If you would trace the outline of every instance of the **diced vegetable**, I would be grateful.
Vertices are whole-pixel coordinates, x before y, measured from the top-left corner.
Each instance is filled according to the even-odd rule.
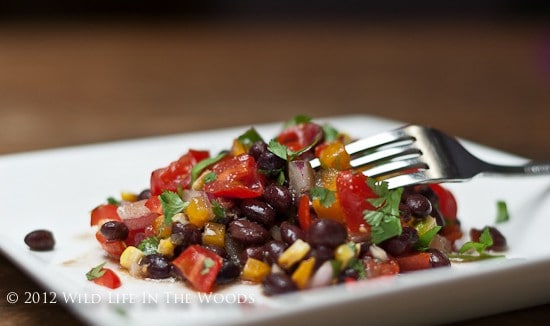
[[[315,259],[316,258],[312,257],[302,261],[298,267],[292,275],[292,279],[297,285],[301,289],[306,288],[311,277],[315,263]]]
[[[269,265],[260,260],[253,258],[249,257],[244,265],[243,270],[241,277],[244,280],[253,282],[258,283],[262,281],[269,274],[271,269]]]
[[[217,275],[221,268],[223,259],[215,253],[199,245],[191,245],[175,259],[172,262],[173,266],[181,272],[181,273],[186,279],[197,291],[204,292],[211,292],[213,289]]]
[[[278,262],[280,266],[286,269],[290,268],[296,263],[303,259],[307,254],[310,251],[311,247],[308,243],[300,239],[298,239],[279,256]]]

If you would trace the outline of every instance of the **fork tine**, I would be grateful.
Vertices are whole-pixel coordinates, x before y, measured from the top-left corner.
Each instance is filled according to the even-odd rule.
[[[349,144],[345,147],[347,152],[351,155],[362,152],[375,149],[389,144],[401,141],[410,140],[415,139],[409,135],[405,132],[403,128],[399,128],[394,130],[388,131],[381,133],[365,138],[356,141]]]
[[[391,189],[402,187],[414,184],[419,184],[426,183],[429,179],[424,170],[412,173],[399,175],[385,179],[383,180],[388,183],[388,188]]]
[[[418,156],[422,154],[421,150],[409,144],[402,146],[391,147],[386,149],[381,149],[372,153],[352,159],[350,163],[353,168],[361,168],[369,165],[374,164],[383,160],[389,160],[393,159],[397,157],[404,157],[413,155]]]
[[[413,141],[414,137],[410,136],[405,132],[404,128],[400,128],[384,132],[368,137],[350,143],[345,146],[346,152],[353,156],[353,155],[357,155],[394,143],[408,140]],[[316,158],[310,161],[312,168],[317,168],[320,166],[320,162],[318,158]]]
[[[427,164],[423,162],[420,158],[412,158],[408,159],[405,159],[383,163],[372,168],[367,169],[362,172],[371,177],[377,178],[394,173],[400,172],[404,172],[404,170],[415,169],[426,169],[428,168]]]

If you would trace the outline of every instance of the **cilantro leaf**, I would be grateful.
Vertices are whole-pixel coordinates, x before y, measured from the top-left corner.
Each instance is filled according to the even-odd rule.
[[[217,174],[214,172],[209,172],[209,173],[205,175],[204,179],[204,183],[209,183],[214,182],[217,178]]]
[[[498,201],[497,202],[497,213],[496,222],[497,224],[502,223],[503,223],[509,220],[509,213],[507,207],[507,205],[505,201],[500,200]]]
[[[433,239],[441,229],[442,227],[437,225],[420,235],[419,233],[419,238],[416,247],[419,250],[424,251],[428,249],[430,244]]]
[[[184,210],[190,203],[183,201],[181,197],[177,193],[170,191],[164,191],[159,197],[162,207],[164,216],[165,224],[169,226],[172,221],[172,217],[177,214],[183,212]]]
[[[314,147],[321,139],[322,135],[320,133],[314,140],[311,144],[297,151],[290,150],[288,147],[280,143],[275,139],[270,140],[268,146],[268,150],[277,156],[289,162],[293,160]]]
[[[377,244],[392,237],[400,235],[402,231],[401,222],[399,216],[400,215],[399,206],[401,199],[403,188],[398,188],[390,190],[388,187],[388,183],[383,181],[378,182],[371,178],[367,178],[367,184],[379,198],[367,199],[375,208],[375,210],[366,210],[363,212],[365,221],[371,226],[371,235],[373,243]]]
[[[312,121],[312,118],[308,116],[301,114],[294,116],[292,119],[288,121],[284,124],[284,128],[287,128],[292,126],[297,125],[304,123],[308,123]]]
[[[249,148],[253,144],[259,141],[263,141],[262,137],[259,134],[254,128],[250,128],[244,133],[238,137],[237,138],[237,139],[245,148]]]
[[[359,277],[358,278],[359,280],[363,280],[367,278],[365,269],[365,265],[363,264],[362,260],[355,258],[353,258],[350,262],[348,266],[350,268],[356,271],[357,272]]]
[[[209,273],[210,269],[215,265],[215,263],[211,258],[207,257],[203,260],[203,267],[200,273],[201,275],[205,275]]]
[[[459,253],[463,253],[468,252],[473,250],[480,254],[493,244],[493,240],[492,238],[488,227],[485,227],[479,238],[479,242],[474,241],[470,241],[463,244],[461,248],[459,249]]]
[[[98,278],[102,277],[105,273],[107,271],[103,269],[105,262],[104,262],[99,265],[93,268],[89,271],[86,274],[87,280],[91,281]]]
[[[192,183],[197,179],[204,169],[213,164],[214,164],[219,161],[228,154],[224,152],[222,152],[216,156],[205,159],[197,163],[192,167],[191,172],[191,180],[190,184],[194,184]]]
[[[211,202],[212,210],[216,218],[222,218],[226,216],[226,212],[225,208],[221,205],[219,201],[215,199],[214,198]]]
[[[318,199],[325,208],[328,208],[332,206],[332,205],[336,200],[335,192],[330,190],[323,187],[313,187],[310,191],[310,193],[313,199]]]
[[[138,244],[137,248],[141,250],[145,255],[148,255],[158,253],[158,248],[160,241],[158,237],[150,237],[143,240]]]
[[[120,206],[121,202],[115,198],[113,197],[108,197],[107,199],[107,203],[110,204],[117,205],[115,206]]]
[[[339,134],[338,130],[328,124],[324,124],[322,127],[324,135],[324,138],[325,142],[329,142],[333,141],[337,139]]]

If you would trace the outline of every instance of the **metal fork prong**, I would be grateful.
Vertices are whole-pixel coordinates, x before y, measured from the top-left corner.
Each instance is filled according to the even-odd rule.
[[[399,172],[400,173],[405,170],[414,169],[427,169],[428,165],[418,158],[412,158],[410,159],[406,159],[394,161],[387,162],[365,170],[363,170],[363,173],[371,177],[379,177],[390,174]]]
[[[402,141],[411,140],[415,138],[407,134],[403,128],[392,130],[381,133],[355,141],[346,145],[346,152],[352,155],[357,154],[371,150],[374,150],[383,146]],[[315,169],[321,166],[319,159],[315,158],[310,161],[311,167]]]
[[[388,188],[393,189],[413,184],[422,184],[430,181],[424,170],[412,173],[399,175],[382,180],[388,183]]]
[[[381,149],[372,153],[352,159],[350,163],[353,168],[360,168],[368,165],[375,164],[383,160],[390,160],[399,157],[405,157],[414,155],[419,156],[422,154],[421,150],[408,144],[404,146],[390,147],[385,149]]]
[[[409,135],[401,128],[385,132],[361,139],[346,145],[345,147],[347,152],[351,155],[362,152],[375,149],[389,144],[414,138]]]

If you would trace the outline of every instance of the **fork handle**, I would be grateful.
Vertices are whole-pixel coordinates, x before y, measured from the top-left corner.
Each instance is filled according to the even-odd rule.
[[[531,162],[524,165],[516,166],[510,166],[496,165],[490,164],[487,169],[484,173],[497,174],[514,174],[535,175],[539,175],[550,174],[550,163],[546,162]]]

